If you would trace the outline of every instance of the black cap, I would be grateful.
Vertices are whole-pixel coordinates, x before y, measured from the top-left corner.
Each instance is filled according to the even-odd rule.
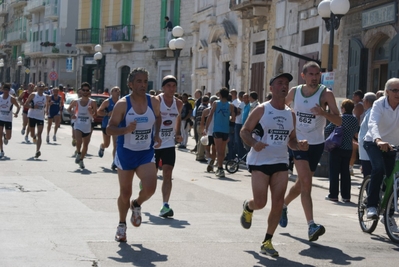
[[[162,87],[169,82],[175,82],[177,86],[177,79],[172,75],[168,75],[164,77],[162,81]]]
[[[275,79],[282,77],[286,77],[290,83],[293,79],[293,76],[291,74],[287,73],[282,73],[280,74],[279,74],[276,76],[270,79],[269,85],[273,85],[271,84],[273,83]]]

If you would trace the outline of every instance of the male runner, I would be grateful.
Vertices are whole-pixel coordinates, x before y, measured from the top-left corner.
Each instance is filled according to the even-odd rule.
[[[320,66],[314,62],[308,62],[303,67],[301,75],[306,83],[292,88],[289,92],[286,98],[286,104],[290,105],[296,116],[296,135],[299,140],[307,140],[309,145],[309,151],[293,151],[294,157],[294,162],[298,175],[297,179],[294,186],[290,190],[284,201],[284,206],[280,221],[280,227],[286,227],[288,222],[287,213],[287,205],[301,194],[301,200],[307,222],[309,227],[308,234],[310,241],[316,241],[319,237],[325,233],[325,229],[322,225],[316,224],[313,219],[313,207],[311,195],[312,183],[312,178],[320,159],[324,149],[324,128],[326,124],[326,119],[339,127],[342,123],[342,119],[338,110],[333,92],[329,90],[324,86],[319,84],[321,75]],[[328,105],[330,112],[326,111]]]
[[[154,148],[161,147],[162,141],[159,136],[161,121],[159,100],[155,97],[145,94],[148,87],[148,78],[149,74],[147,70],[143,68],[134,68],[128,76],[128,86],[132,91],[130,94],[119,100],[115,106],[106,130],[107,134],[118,136],[115,160],[118,170],[118,174],[120,189],[120,194],[118,199],[119,223],[115,237],[115,241],[126,242],[126,218],[129,208],[132,210],[131,222],[136,227],[141,226],[141,205],[153,195],[156,189],[157,177],[157,170],[154,163]],[[130,202],[130,198],[132,194],[132,184],[134,173],[138,176],[141,181],[142,187],[137,198]]]
[[[60,125],[61,119],[61,114],[64,102],[62,98],[59,94],[59,90],[56,86],[52,91],[53,94],[48,98],[47,110],[46,112],[48,115],[48,120],[47,133],[46,142],[49,143],[50,141],[50,137],[49,137],[53,121],[53,119],[55,124],[54,129],[53,141],[56,142],[56,137],[57,131]]]
[[[20,103],[23,108],[22,114],[23,120],[23,126],[21,132],[22,135],[25,135],[25,140],[28,144],[29,140],[29,137],[30,127],[27,127],[29,121],[28,116],[27,116],[29,108],[24,107],[24,105],[26,102],[29,96],[33,91],[35,86],[34,85],[33,83],[29,83],[28,86],[27,90],[23,91],[19,97],[18,98],[19,103]]]

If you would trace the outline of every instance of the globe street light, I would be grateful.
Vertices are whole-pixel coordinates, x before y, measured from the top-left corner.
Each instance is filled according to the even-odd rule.
[[[3,83],[3,71],[4,65],[4,61],[1,57],[0,62],[0,68],[1,72],[0,77],[1,83]]]
[[[179,26],[175,26],[172,31],[173,36],[178,39],[172,39],[169,43],[169,48],[174,51],[175,65],[174,75],[177,79],[178,75],[178,59],[180,55],[181,50],[184,48],[185,44],[185,40],[182,38],[181,37],[183,36],[184,32],[183,28]]]
[[[18,77],[17,82],[19,86],[21,85],[20,82],[21,68],[23,64],[22,59],[22,58],[20,55],[17,59],[18,73]],[[19,89],[18,87],[17,90]]]
[[[94,61],[95,59],[97,63],[96,68],[95,83],[96,91],[98,94],[98,81],[100,78],[100,62],[103,56],[102,52],[101,54],[102,48],[103,47],[99,44],[97,44],[94,49],[95,49],[96,53],[94,55]]]
[[[328,65],[327,69],[329,72],[333,71],[333,58],[334,36],[334,30],[337,30],[339,27],[341,18],[348,12],[350,8],[350,4],[348,0],[323,0],[318,6],[318,12],[319,14],[325,22],[327,32],[330,31],[330,38],[328,58]]]

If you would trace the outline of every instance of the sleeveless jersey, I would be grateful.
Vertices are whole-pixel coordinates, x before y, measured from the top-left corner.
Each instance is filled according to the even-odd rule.
[[[77,102],[78,107],[75,114],[76,118],[75,122],[74,123],[74,128],[75,130],[79,130],[84,133],[90,133],[92,130],[92,123],[93,117],[88,108],[91,103],[91,101],[95,101],[91,99],[90,98],[86,106],[82,106],[80,102],[81,102],[81,99],[78,99]]]
[[[162,140],[162,144],[161,145],[158,149],[173,147],[175,146],[175,142],[174,138],[175,136],[175,132],[176,120],[179,114],[175,99],[173,96],[173,102],[171,106],[169,108],[166,104],[164,100],[163,94],[161,94],[160,97],[161,101],[160,106],[160,111],[162,119],[162,122],[160,130],[160,135]]]
[[[148,106],[146,112],[143,114],[137,114],[134,110],[130,101],[130,95],[125,96],[126,100],[127,107],[125,117],[120,124],[119,127],[125,127],[131,123],[131,122],[136,121],[137,123],[135,131],[124,135],[118,136],[118,146],[122,146],[126,149],[133,151],[141,151],[146,150],[153,149],[153,129],[155,122],[155,115],[152,108],[151,99],[150,95],[147,94],[147,104]]]
[[[114,100],[113,102],[112,97],[109,97],[108,100],[109,104],[108,102],[108,107],[106,109],[107,112],[112,112],[115,105]],[[108,124],[109,120],[110,117],[107,115],[103,117],[102,124],[102,128],[106,128]]]
[[[25,103],[27,100],[30,94],[31,93],[27,93],[29,92],[25,90],[22,94],[23,94],[22,99],[22,104],[26,104]],[[29,109],[30,108],[27,108],[23,107],[23,112],[27,113]]]
[[[36,93],[32,93],[35,94],[35,95],[32,101],[33,101],[32,106],[38,105],[37,106],[39,107],[35,108],[29,108],[28,113],[28,117],[31,118],[39,120],[44,120],[44,114],[45,110],[44,110],[46,103],[46,95],[42,94],[44,95],[41,96]]]
[[[292,109],[295,113],[296,117],[296,134],[298,140],[307,140],[310,145],[314,145],[324,143],[325,139],[324,134],[324,128],[326,124],[326,119],[322,116],[317,116],[313,114],[310,110],[317,104],[321,106],[320,100],[322,94],[327,88],[323,85],[319,85],[317,91],[312,95],[308,97],[303,96],[302,91],[302,85],[299,85],[295,91],[294,99]]]
[[[4,99],[2,94],[0,97],[0,121],[7,122],[12,122],[12,111],[13,105],[11,102],[11,97],[9,94],[8,98]]]
[[[216,109],[214,113],[214,119],[213,117],[214,125],[214,132],[229,133],[229,129],[230,111],[230,103],[226,101],[227,102],[221,102],[220,100],[216,100]]]
[[[260,105],[263,106],[264,112],[258,124],[252,132],[252,135],[256,140],[269,145],[259,152],[255,151],[252,147],[247,157],[247,164],[250,165],[258,165],[256,166],[284,163],[288,164],[287,144],[288,144],[290,134],[294,129],[294,123],[291,109],[287,106],[282,110],[275,109],[268,101]]]
[[[60,113],[61,98],[62,97],[58,95],[58,99],[55,99],[54,95],[52,95],[51,98],[51,104],[49,110],[49,112],[50,116],[54,116]]]

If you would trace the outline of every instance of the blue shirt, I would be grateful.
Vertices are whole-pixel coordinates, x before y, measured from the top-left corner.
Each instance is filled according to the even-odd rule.
[[[250,105],[249,103],[245,105],[244,108],[242,118],[242,123],[244,124],[249,115],[250,109]]]
[[[230,110],[230,103],[226,101],[227,102],[222,102],[218,99],[216,102],[216,109],[214,112],[214,132],[227,133],[229,133]]]
[[[112,97],[108,97],[109,101],[108,107],[104,110],[109,113],[110,112],[113,110],[115,104],[112,99]],[[102,128],[106,128],[108,124],[109,120],[109,116],[107,115],[103,117],[102,124]]]

